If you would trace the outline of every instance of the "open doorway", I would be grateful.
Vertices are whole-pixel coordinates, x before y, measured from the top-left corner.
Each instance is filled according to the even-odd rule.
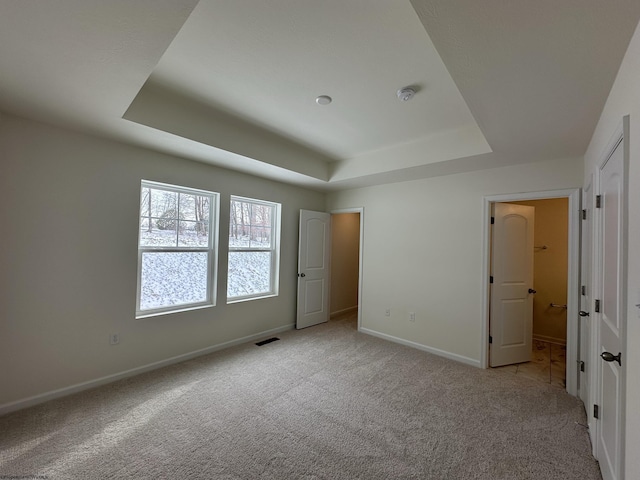
[[[331,259],[330,316],[333,321],[339,319],[357,329],[360,325],[360,317],[359,313],[362,247],[362,209],[350,209],[331,212]]]
[[[533,238],[530,256],[532,260],[532,290],[530,306],[531,326],[525,342],[528,348],[525,358],[516,359],[512,362],[507,361],[497,368],[546,383],[566,388],[567,302],[568,266],[568,197],[524,201],[515,201],[500,205],[532,207]],[[493,357],[494,351],[490,348],[490,365],[494,365]],[[492,250],[495,254],[496,239],[492,239]],[[490,330],[492,325],[494,312],[490,311]],[[497,345],[493,343],[492,348]]]
[[[551,343],[555,344],[556,363],[559,363],[557,356],[564,354],[566,369],[566,390],[573,395],[577,394],[578,329],[579,271],[579,214],[580,200],[579,189],[553,191],[503,195],[485,197],[484,214],[486,219],[483,267],[486,277],[484,285],[483,333],[481,355],[481,365],[487,369],[490,364],[490,335],[491,253],[492,240],[491,213],[495,204],[500,203],[536,205],[534,201],[556,199],[564,202],[562,220],[556,218],[555,222],[564,221],[561,230],[565,230],[566,260],[557,260],[562,264],[552,266],[556,270],[561,267],[566,274],[560,279],[560,283],[564,282],[564,288],[549,288],[551,272],[545,276],[539,272],[537,281],[527,288],[532,288],[535,300],[537,321],[535,329],[531,327],[530,349],[540,342],[541,352],[548,346],[551,354]],[[533,255],[536,260],[553,260],[551,253],[562,255],[564,249],[557,246],[559,240],[551,235],[548,241],[541,237],[533,241]],[[538,203],[541,221],[546,214],[544,204],[556,217],[558,205]],[[547,268],[551,262],[539,262],[538,268]],[[556,247],[551,248],[551,239]]]

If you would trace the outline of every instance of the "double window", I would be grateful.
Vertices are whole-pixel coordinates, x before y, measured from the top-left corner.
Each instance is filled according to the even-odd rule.
[[[143,181],[141,190],[138,253],[138,289],[136,313],[138,317],[214,304],[216,251],[218,198],[218,193]]]
[[[227,300],[231,302],[276,295],[278,288],[278,280],[280,216],[280,205],[275,203],[241,197],[231,196],[230,208],[229,243],[227,291]]]
[[[141,185],[138,254],[138,271],[136,316],[139,318],[158,314],[214,305],[216,279],[219,193],[152,182],[143,180]],[[230,206],[227,299],[228,303],[277,295],[278,291],[279,241],[280,231],[280,204],[232,196]]]

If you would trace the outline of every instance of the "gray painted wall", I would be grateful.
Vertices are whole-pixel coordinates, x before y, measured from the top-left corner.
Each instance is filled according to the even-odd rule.
[[[0,223],[1,236],[0,259],[0,406],[186,354],[272,330],[291,326],[295,320],[297,277],[298,223],[299,209],[324,210],[324,194],[60,129],[3,114],[0,119]],[[209,308],[135,320],[138,215],[141,178],[150,180],[221,192],[219,264],[217,306]],[[278,297],[233,304],[225,304],[229,196],[233,194],[282,203],[280,293]],[[110,333],[120,333],[121,343],[112,347],[109,343]]]

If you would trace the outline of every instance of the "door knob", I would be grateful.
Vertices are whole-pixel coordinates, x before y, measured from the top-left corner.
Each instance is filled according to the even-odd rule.
[[[586,317],[590,316],[590,313],[589,312],[581,311],[580,310],[579,315],[582,317]]]
[[[601,355],[600,355],[603,360],[609,362],[617,361],[620,366],[621,366],[621,353],[617,353],[619,354],[614,356],[612,353],[604,351]]]
[[[529,288],[528,291],[529,294],[533,294],[537,293],[537,291],[531,288]]]
[[[306,274],[305,273],[301,273],[297,275],[300,277],[306,277]]]

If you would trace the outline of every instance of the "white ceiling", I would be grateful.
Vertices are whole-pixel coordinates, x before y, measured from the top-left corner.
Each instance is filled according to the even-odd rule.
[[[536,0],[321,0],[135,0],[0,0],[0,110],[193,159],[319,189],[337,189],[448,174],[517,163],[580,156],[584,153],[640,14],[638,0]],[[410,84],[419,91],[411,102],[399,102],[395,91]],[[314,100],[320,94],[333,96],[333,104],[319,107]]]

